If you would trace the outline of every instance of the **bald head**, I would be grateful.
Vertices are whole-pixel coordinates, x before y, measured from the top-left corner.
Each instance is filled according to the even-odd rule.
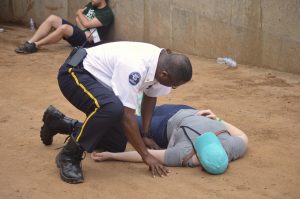
[[[175,53],[171,53],[173,52],[167,50],[163,50],[160,55],[158,63],[158,67],[160,71],[166,71],[170,79],[173,81],[172,84],[180,85],[187,82],[191,80],[192,76],[192,66],[188,57],[182,54]]]

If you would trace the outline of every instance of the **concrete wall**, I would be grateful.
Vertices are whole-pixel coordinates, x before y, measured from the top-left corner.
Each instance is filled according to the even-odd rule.
[[[116,16],[115,28],[112,32],[112,38],[118,40],[127,40],[144,41],[149,42],[181,52],[211,58],[215,58],[221,56],[230,56],[237,60],[238,63],[268,67],[284,71],[296,73],[300,73],[300,0],[188,0],[184,1],[180,0],[111,0],[111,4]]]
[[[43,0],[1,0],[0,3],[1,8],[0,17],[1,20],[13,22],[20,22],[24,24],[29,25],[29,18],[33,18],[37,23],[41,23],[47,16],[51,14],[55,14],[63,17],[66,18],[68,17],[68,0],[53,0],[49,1]]]
[[[43,22],[48,16],[52,14],[60,16],[63,18],[67,19],[72,22],[75,22],[74,17],[75,19],[75,13],[78,9],[83,7],[90,0],[0,0],[0,6],[1,10],[0,15],[0,21],[11,22],[18,22],[29,26],[29,18],[33,18],[36,23],[39,24]]]
[[[188,0],[184,1],[180,0],[110,0],[110,4],[115,14],[116,18],[114,26],[111,32],[111,39],[116,40],[123,40],[144,41],[156,44],[162,47],[169,48],[181,52],[211,58],[215,58],[221,56],[230,56],[237,60],[238,63],[268,67],[279,70],[296,73],[300,73],[300,0]],[[4,12],[0,14],[0,19],[5,20],[18,19],[27,20],[31,16],[35,17],[37,22],[40,22],[51,13],[57,14],[70,20],[73,20],[75,11],[89,0],[54,0],[50,1],[42,0],[1,0],[0,4],[1,8]],[[24,10],[21,5],[27,9]]]

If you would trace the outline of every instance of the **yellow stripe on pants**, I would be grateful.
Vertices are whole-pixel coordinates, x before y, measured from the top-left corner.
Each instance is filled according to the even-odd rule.
[[[76,142],[78,142],[80,137],[81,137],[83,130],[84,129],[86,124],[91,117],[95,114],[100,107],[100,106],[97,100],[84,86],[84,85],[81,84],[75,74],[72,70],[72,69],[71,67],[68,71],[74,79],[77,85],[91,98],[94,102],[96,106],[95,110],[87,117],[83,125],[79,134],[76,139]]]

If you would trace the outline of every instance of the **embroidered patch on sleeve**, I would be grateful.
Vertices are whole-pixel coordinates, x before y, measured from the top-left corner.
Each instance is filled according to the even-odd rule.
[[[139,82],[141,78],[141,75],[137,72],[132,72],[129,76],[129,83],[132,85],[137,85]]]

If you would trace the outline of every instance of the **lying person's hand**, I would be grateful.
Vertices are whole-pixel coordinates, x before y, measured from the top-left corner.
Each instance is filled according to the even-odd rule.
[[[197,115],[199,115],[207,117],[211,119],[216,120],[217,118],[215,114],[210,110],[209,109],[207,110],[202,110],[197,113]]]
[[[146,146],[150,149],[158,150],[161,149],[157,144],[152,138],[144,137],[143,136],[143,140]]]
[[[91,153],[91,158],[95,161],[102,161],[109,160],[111,157],[111,153],[109,152],[95,152],[95,151]]]

